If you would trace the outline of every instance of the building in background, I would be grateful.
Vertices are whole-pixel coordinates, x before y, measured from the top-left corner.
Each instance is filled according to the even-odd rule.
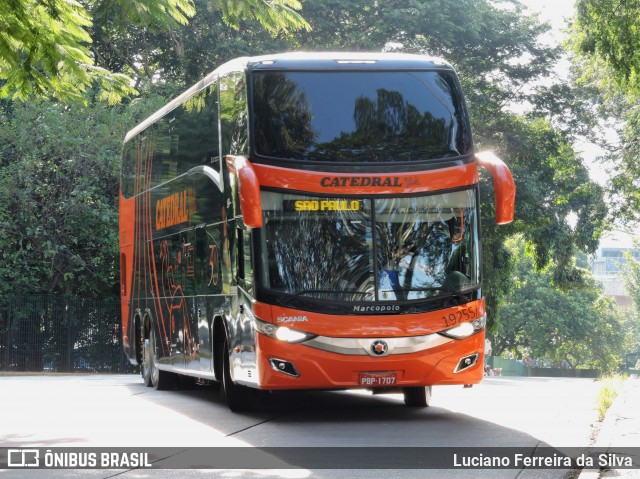
[[[626,252],[630,252],[636,260],[640,260],[640,252],[633,241],[639,236],[620,231],[613,231],[601,240],[599,247],[591,264],[592,271],[594,278],[602,283],[606,294],[614,297],[618,306],[632,306],[632,300],[628,294],[625,287],[625,280],[621,270],[626,261],[624,256]]]

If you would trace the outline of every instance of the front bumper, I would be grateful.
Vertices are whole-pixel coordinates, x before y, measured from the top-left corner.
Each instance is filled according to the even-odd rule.
[[[477,384],[483,379],[484,347],[485,336],[484,330],[464,339],[451,339],[436,335],[424,336],[419,339],[408,337],[401,338],[343,338],[334,342],[313,340],[306,343],[291,344],[271,338],[261,334],[256,334],[256,349],[258,364],[259,388],[266,390],[303,389],[344,389],[365,387],[360,384],[360,373],[394,372],[396,379],[394,387]],[[381,339],[390,345],[388,351],[377,357],[369,351],[375,341]],[[274,366],[274,359],[294,364],[297,375],[292,375],[290,369],[283,371]],[[474,357],[476,362],[460,371],[461,358]],[[358,350],[358,344],[363,350]]]

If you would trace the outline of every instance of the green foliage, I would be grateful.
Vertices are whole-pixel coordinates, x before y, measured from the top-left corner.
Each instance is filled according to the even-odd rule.
[[[553,286],[552,276],[548,269],[537,273],[534,267],[534,252],[532,248],[525,248],[525,243],[520,236],[506,243],[519,266],[513,277],[515,288],[505,299],[500,308],[500,321],[495,331],[493,349],[498,354],[508,350],[518,357],[527,355],[559,365],[564,359],[573,367],[592,367],[604,372],[615,371],[620,363],[624,338],[623,317],[612,300],[604,295],[600,287],[586,272],[582,287],[569,290],[562,290]]]
[[[270,33],[275,36],[279,33],[287,33],[294,31],[303,29],[309,31],[310,27],[306,20],[295,10],[301,10],[301,4],[296,0],[243,0],[242,2],[235,0],[209,0],[211,5],[221,10],[225,23],[236,30],[240,30],[240,22],[243,20],[256,20]]]
[[[637,180],[640,169],[640,146],[637,140],[640,135],[640,111],[638,104],[640,91],[640,0],[579,0],[576,5],[577,12],[572,26],[569,47],[575,54],[574,63],[579,73],[579,86],[584,100],[594,105],[596,124],[592,126],[597,132],[599,127],[600,146],[605,150],[602,160],[606,165],[612,179],[608,187],[613,216],[627,222],[640,220],[640,190]]]
[[[92,33],[94,40],[93,50],[99,64],[113,71],[124,72],[134,79],[136,87],[142,88],[151,83],[166,82],[183,88],[194,83],[221,64],[233,58],[273,51],[282,51],[288,48],[286,33],[294,29],[292,24],[284,18],[279,19],[283,22],[278,35],[274,36],[276,25],[262,24],[260,18],[267,22],[280,9],[289,12],[296,6],[294,2],[269,2],[250,0],[233,2],[237,6],[232,8],[232,1],[193,0],[197,13],[190,21],[189,25],[161,30],[142,29],[131,23],[120,24],[109,21],[110,15],[100,15],[100,21],[96,20]],[[260,15],[252,10],[254,4],[262,8],[270,8],[268,15]],[[225,17],[227,9],[233,18]],[[299,28],[307,28],[301,23]]]
[[[101,89],[101,97],[111,102],[120,97],[134,92],[126,76],[112,73],[94,64],[87,46],[92,41],[87,31],[91,24],[90,16],[83,5],[75,1],[59,0],[9,0],[0,3],[0,98],[9,97],[15,100],[25,100],[32,97],[57,98],[67,101],[84,101],[83,93],[95,82]]]
[[[187,24],[196,11],[194,0],[92,0],[82,3],[71,0],[8,0],[0,3],[0,98],[10,97],[15,100],[26,100],[30,98],[53,98],[67,102],[86,103],[85,92],[93,86],[99,86],[99,98],[113,105],[124,97],[137,93],[133,85],[140,86],[140,77],[153,82],[162,66],[148,62],[145,53],[167,52],[173,48],[178,56],[183,56],[184,47],[177,33],[179,27]],[[225,24],[239,30],[241,20],[254,20],[272,35],[310,27],[296,10],[301,7],[297,0],[208,0],[209,5],[203,9],[220,11]],[[142,52],[138,45],[142,40],[147,52]],[[207,28],[206,24],[201,26],[201,32]]]
[[[110,23],[123,30],[127,25],[135,25],[152,31],[166,29],[188,24],[190,18],[194,16],[196,12],[193,0],[148,0],[144,1],[136,0],[93,0],[90,5],[92,15],[96,23]]]
[[[601,63],[612,72],[616,84],[624,89],[640,93],[639,85],[640,77],[640,29],[638,22],[640,15],[640,0],[579,0],[576,5],[577,14],[572,27],[572,45],[574,52],[587,58],[593,67]]]
[[[625,324],[626,339],[625,344],[625,352],[631,353],[636,352],[640,352],[640,262],[635,259],[630,253],[625,253],[625,262],[622,269],[626,282],[626,289],[634,302],[634,309],[630,309],[627,313]]]
[[[584,272],[576,267],[574,258],[577,252],[590,253],[597,249],[598,239],[606,224],[607,212],[603,189],[591,181],[581,160],[572,149],[565,135],[553,129],[547,120],[540,118],[526,118],[511,114],[501,114],[481,130],[480,140],[483,146],[490,145],[507,163],[513,175],[517,190],[514,224],[496,227],[493,210],[493,189],[486,178],[481,187],[483,219],[483,260],[490,329],[504,319],[499,306],[500,301],[512,288],[512,278],[515,265],[511,252],[504,248],[505,241],[514,234],[519,233],[529,242],[536,269],[540,270],[550,265],[549,281],[562,288],[580,287],[584,282]]]
[[[615,375],[602,378],[602,386],[597,398],[598,421],[603,421],[607,411],[612,404],[623,384],[625,378],[619,375]]]
[[[640,174],[640,130],[640,107],[636,97],[617,98],[617,101],[609,100],[609,110],[611,116],[617,115],[619,127],[617,131],[620,141],[613,145],[607,157],[611,165],[610,169],[611,173],[610,195],[612,199],[613,210],[622,221],[632,221],[637,223],[640,219],[640,185],[638,181]]]
[[[0,213],[0,248],[3,266],[0,270],[0,295],[11,293],[71,293],[98,296],[112,294],[114,283],[117,279],[118,219],[117,194],[119,186],[119,155],[126,128],[135,118],[140,119],[162,103],[155,98],[116,109],[98,103],[84,108],[72,107],[64,108],[54,103],[4,104],[0,112],[0,204],[4,205]]]

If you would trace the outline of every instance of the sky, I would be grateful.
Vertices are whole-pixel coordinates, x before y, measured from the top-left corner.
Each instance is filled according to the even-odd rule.
[[[525,5],[532,11],[538,12],[543,20],[548,21],[551,25],[554,31],[554,35],[560,34],[561,30],[565,28],[567,19],[573,16],[574,8],[574,0],[520,0]],[[559,36],[557,40],[561,40]]]

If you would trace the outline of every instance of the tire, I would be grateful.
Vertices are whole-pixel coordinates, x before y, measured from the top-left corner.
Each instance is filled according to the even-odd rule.
[[[404,400],[406,406],[411,407],[415,407],[422,408],[427,407],[430,405],[432,394],[432,386],[427,386],[423,387],[407,387],[403,388]]]
[[[151,373],[152,366],[151,365],[154,360],[153,355],[151,343],[151,338],[147,338],[149,339],[144,339],[143,346],[142,360],[141,367],[141,375],[145,386],[150,387],[152,386]]]
[[[148,374],[151,384],[144,383],[148,386],[152,386],[157,390],[163,390],[172,389],[175,383],[175,376],[171,373],[160,370],[157,366],[157,360],[155,344],[155,333],[152,325],[149,335],[149,339],[145,341],[145,358],[148,358]]]
[[[223,350],[223,385],[222,390],[229,409],[234,412],[242,412],[252,410],[257,396],[257,390],[237,384],[231,379],[230,364],[230,352],[227,340],[225,340]]]

